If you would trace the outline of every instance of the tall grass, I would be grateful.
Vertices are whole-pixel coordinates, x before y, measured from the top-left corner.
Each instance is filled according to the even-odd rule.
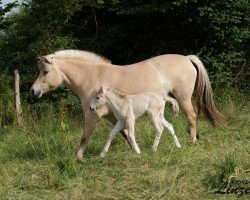
[[[112,125],[104,119],[100,120],[91,137],[82,161],[78,162],[74,156],[79,144],[83,126],[83,115],[74,116],[68,114],[63,102],[55,108],[53,104],[47,103],[24,105],[25,127],[20,128],[13,124],[5,125],[0,131],[0,199],[139,199],[237,199],[236,195],[232,194],[218,196],[213,193],[226,181],[231,178],[250,180],[250,174],[246,172],[250,167],[249,151],[250,147],[249,125],[250,121],[250,109],[248,96],[232,90],[228,90],[223,93],[216,93],[216,97],[219,107],[228,119],[225,125],[214,128],[210,126],[201,115],[198,121],[198,128],[201,134],[201,140],[194,145],[186,131],[187,122],[182,112],[179,117],[174,117],[170,108],[166,108],[166,117],[173,125],[183,148],[177,149],[170,134],[164,131],[158,150],[155,154],[151,149],[154,137],[154,131],[147,118],[143,117],[136,123],[136,138],[142,151],[142,155],[136,155],[129,147],[119,134],[111,144],[110,150],[104,159],[100,159],[99,156]],[[250,196],[243,195],[240,199],[246,199]]]
[[[3,127],[7,125],[9,123],[14,123],[15,115],[15,109],[13,105],[14,101],[14,91],[10,89],[9,84],[12,80],[11,79],[9,76],[1,75],[0,76],[0,130],[1,132],[1,127]]]

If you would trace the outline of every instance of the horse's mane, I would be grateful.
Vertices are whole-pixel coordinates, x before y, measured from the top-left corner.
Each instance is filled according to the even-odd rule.
[[[78,59],[82,59],[86,60],[90,62],[105,63],[110,63],[112,62],[108,59],[102,56],[92,52],[80,50],[60,50],[62,51],[58,51],[51,55],[54,57],[59,58],[64,58],[69,59],[73,58]]]

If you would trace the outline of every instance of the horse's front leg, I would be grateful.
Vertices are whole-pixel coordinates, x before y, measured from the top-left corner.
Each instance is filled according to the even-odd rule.
[[[99,118],[95,113],[88,111],[87,111],[85,115],[84,127],[82,136],[79,149],[77,153],[77,159],[82,159],[85,148],[88,142],[90,136]]]

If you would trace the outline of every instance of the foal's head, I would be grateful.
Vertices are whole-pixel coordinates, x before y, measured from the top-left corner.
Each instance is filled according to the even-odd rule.
[[[38,57],[38,66],[40,70],[40,72],[36,80],[32,86],[31,89],[31,94],[36,97],[39,98],[45,93],[55,89],[61,84],[62,84],[63,81],[61,72],[54,60],[53,55],[46,55],[48,56],[44,56]]]
[[[123,99],[127,96],[126,95],[119,92],[110,88],[103,86],[102,85],[97,94],[91,102],[90,105],[90,109],[91,111],[95,111],[99,108],[105,105],[107,101],[107,97],[108,98],[111,96],[115,96],[119,98]]]
[[[106,104],[106,99],[105,95],[106,89],[102,87],[101,88],[97,94],[93,99],[90,104],[90,109],[91,111],[95,111]]]

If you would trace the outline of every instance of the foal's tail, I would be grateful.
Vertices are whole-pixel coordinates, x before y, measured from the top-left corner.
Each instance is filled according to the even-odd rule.
[[[209,121],[210,121],[212,125],[223,124],[221,123],[225,122],[225,117],[216,109],[213,98],[211,84],[206,70],[203,64],[199,58],[197,56],[193,55],[188,55],[190,56],[187,56],[194,65],[197,71],[197,76],[195,90],[196,88],[197,100],[198,112],[202,110]]]
[[[179,112],[179,105],[176,99],[173,98],[169,96],[165,96],[167,97],[164,97],[164,100],[171,103],[172,104],[172,108],[176,116],[178,116]]]

